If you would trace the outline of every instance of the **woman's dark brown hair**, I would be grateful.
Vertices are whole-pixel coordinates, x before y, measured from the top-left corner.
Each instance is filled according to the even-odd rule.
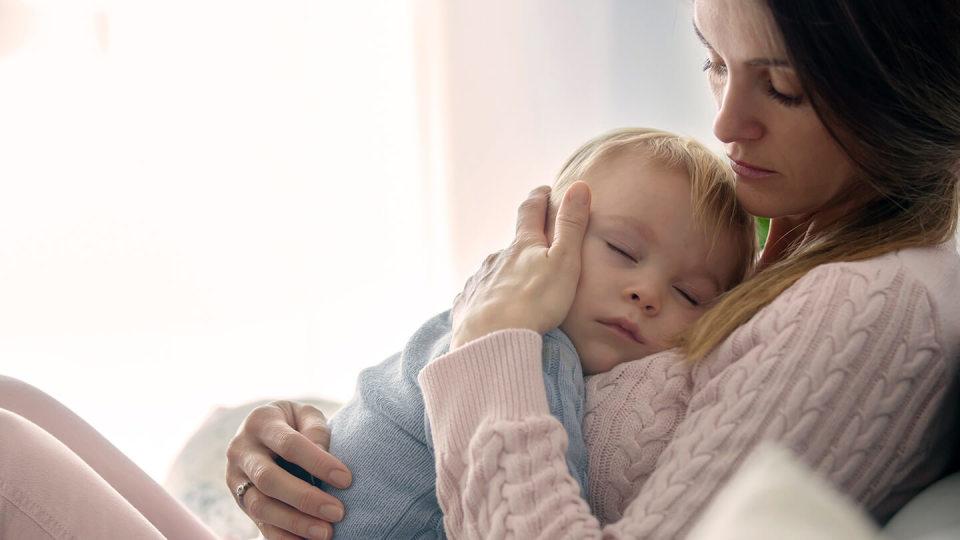
[[[810,242],[794,247],[784,259],[766,268],[722,298],[685,337],[684,345],[690,358],[701,358],[811,269],[825,263],[869,259],[900,248],[938,244],[954,236],[957,228],[958,180],[960,173],[960,2],[952,0],[766,0],[806,96],[830,132],[858,167],[858,179],[873,188],[876,196],[860,210]]]

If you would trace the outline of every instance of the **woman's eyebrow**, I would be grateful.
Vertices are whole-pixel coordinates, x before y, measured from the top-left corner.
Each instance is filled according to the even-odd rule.
[[[754,58],[744,63],[747,65],[755,67],[783,67],[788,68],[792,65],[786,60],[778,58]],[[715,52],[715,50],[712,45],[708,42],[694,22],[693,27],[696,35],[703,45],[708,49]]]
[[[693,23],[693,28],[696,35],[703,45],[710,50],[714,50],[712,46],[706,39],[701,32],[697,26],[695,20]]]

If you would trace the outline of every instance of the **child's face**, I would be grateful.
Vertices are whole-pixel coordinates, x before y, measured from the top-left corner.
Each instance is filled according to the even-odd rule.
[[[670,340],[689,327],[731,280],[736,267],[736,248],[730,234],[720,234],[711,250],[711,234],[701,230],[693,220],[689,178],[682,170],[667,168],[631,150],[608,156],[591,168],[585,176],[592,191],[591,215],[583,246],[581,274],[574,302],[561,328],[572,340],[580,356],[584,372],[590,374],[607,371],[621,363],[670,348]]]

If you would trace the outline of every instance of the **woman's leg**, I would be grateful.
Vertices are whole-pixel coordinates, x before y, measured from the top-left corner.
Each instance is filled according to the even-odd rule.
[[[168,539],[212,539],[216,536],[182,505],[85,421],[56,400],[28,384],[8,377],[0,376],[0,408],[18,415],[59,441],[96,473],[123,499],[133,507]],[[8,447],[17,443],[7,436],[3,427],[1,459],[6,467]],[[54,489],[59,481],[56,477],[50,477]],[[31,471],[25,470],[20,473],[30,479]],[[9,481],[10,476],[0,476],[0,480]],[[82,506],[71,510],[81,512],[85,510]],[[6,422],[11,422],[8,414]],[[105,537],[124,537],[111,535]]]
[[[40,538],[72,538],[87,539],[110,538],[159,539],[164,538],[157,529],[82,460],[62,443],[45,431],[17,414],[0,409],[0,489],[0,537],[29,539]]]

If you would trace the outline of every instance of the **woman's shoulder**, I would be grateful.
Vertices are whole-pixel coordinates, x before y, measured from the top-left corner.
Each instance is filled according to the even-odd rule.
[[[767,358],[790,359],[808,366],[824,364],[824,373],[868,357],[907,356],[926,359],[953,374],[960,365],[960,262],[954,242],[934,247],[904,249],[861,261],[823,264],[810,271],[734,332],[712,352],[708,362],[703,362],[694,375],[696,384],[701,385],[732,365],[763,364]]]
[[[933,312],[932,316],[954,328],[960,329],[960,296],[960,257],[955,239],[936,246],[908,248],[860,261],[831,263],[822,265],[812,270],[793,286],[798,289],[828,286],[839,281],[852,282],[842,289],[845,294],[824,297],[823,300],[838,302],[860,301],[869,302],[872,296],[922,291]]]
[[[922,333],[930,336],[929,330],[948,356],[960,355],[960,257],[954,240],[936,246],[908,248],[861,261],[831,263],[822,265],[812,270],[786,291],[769,306],[773,312],[793,311],[802,304],[807,311],[820,312],[840,310],[856,314],[876,312],[874,320],[880,323],[893,318],[900,321],[900,326],[894,325],[888,331],[905,334],[926,329]]]

